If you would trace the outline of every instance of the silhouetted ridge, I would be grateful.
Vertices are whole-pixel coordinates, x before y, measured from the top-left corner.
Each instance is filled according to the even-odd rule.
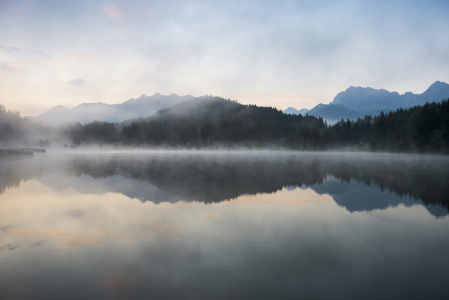
[[[0,145],[20,143],[29,147],[47,147],[51,145],[74,147],[105,144],[119,146],[191,148],[248,147],[269,147],[308,150],[322,150],[361,147],[361,150],[400,152],[410,152],[449,153],[449,105],[447,100],[437,103],[428,103],[408,109],[400,109],[386,113],[382,111],[377,117],[368,116],[352,121],[342,119],[334,125],[328,125],[323,119],[308,115],[288,115],[272,107],[260,107],[253,105],[243,105],[238,102],[210,96],[192,99],[164,109],[149,117],[129,120],[121,123],[113,123],[97,121],[83,125],[79,123],[67,123],[53,128],[21,118],[18,113],[8,112],[3,107],[0,116]]]
[[[365,88],[352,86],[345,91],[338,94],[330,104],[339,104],[351,110],[361,113],[365,113],[382,109],[395,111],[394,110],[402,108],[409,108],[418,105],[423,105],[427,102],[439,102],[445,99],[449,98],[449,85],[446,83],[437,81],[430,86],[423,94],[415,94],[408,92],[402,95],[396,92],[390,92],[384,89],[374,89],[369,87]]]
[[[67,122],[72,122],[89,123],[95,121],[120,122],[128,119],[142,117],[147,117],[155,113],[160,110],[181,102],[186,101],[193,98],[193,96],[179,96],[175,94],[167,95],[163,95],[156,93],[150,97],[143,94],[138,99],[132,98],[120,104],[107,104],[99,102],[95,103],[83,103],[71,109],[60,106],[54,107],[36,117],[25,117],[34,121],[41,121],[45,124],[57,125]]]
[[[260,107],[253,105],[243,105],[236,102],[217,97],[200,97],[181,103],[160,111],[151,117],[133,122],[128,126],[124,126],[120,136],[126,144],[141,144],[183,146],[205,146],[217,144],[251,144],[256,145],[260,143],[267,144],[288,145],[292,142],[291,137],[295,134],[304,144],[308,139],[312,130],[324,130],[325,125],[322,120],[312,117],[285,115],[280,111],[271,107]],[[300,130],[310,133],[301,137]]]
[[[449,99],[449,84],[437,81],[430,86],[423,94],[414,94],[408,91],[402,95],[396,92],[390,92],[384,89],[374,89],[370,87],[357,87],[351,86],[344,91],[337,94],[331,103],[327,104],[319,104],[310,110],[307,114],[316,116],[332,122],[342,119],[349,119],[353,121],[362,118],[366,115],[371,116],[378,116],[382,110],[385,113],[399,109],[407,109],[419,105],[423,105],[434,102],[438,103],[445,99]],[[289,108],[289,111],[285,110],[284,113],[291,113],[294,108]]]

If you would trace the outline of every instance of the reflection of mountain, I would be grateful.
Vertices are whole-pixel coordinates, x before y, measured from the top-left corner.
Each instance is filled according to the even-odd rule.
[[[354,181],[346,182],[342,182],[339,180],[331,177],[321,184],[313,185],[309,187],[319,194],[327,194],[331,195],[336,203],[351,212],[360,211],[371,211],[377,209],[384,209],[401,204],[408,206],[417,204],[410,196],[399,196],[386,190],[383,191],[374,185],[368,186],[361,182]]]
[[[117,192],[132,198],[153,202],[200,201],[207,203],[229,200],[245,194],[272,193],[285,187],[308,186],[320,194],[330,194],[340,206],[344,207],[349,211],[369,211],[375,209],[383,209],[401,204],[408,206],[419,203],[415,199],[422,200],[434,216],[441,216],[447,214],[449,187],[449,159],[445,157],[438,157],[372,154],[304,153],[229,154],[192,153],[186,154],[104,155],[100,156],[84,155],[68,156],[56,158],[24,160],[13,162],[1,161],[0,175],[2,192],[6,187],[17,186],[21,179],[36,178],[43,183],[59,191],[69,188],[85,193],[96,193]]]
[[[410,206],[419,204],[417,203],[415,198],[408,195],[400,196],[387,190],[383,190],[373,185],[368,186],[361,182],[353,181],[343,182],[332,177],[329,178],[321,184],[316,184],[309,187],[319,194],[329,194],[339,206],[343,207],[351,212],[370,211],[378,209],[386,209],[390,207],[394,207],[400,205]],[[431,214],[437,217],[447,215],[449,210],[439,205],[429,205],[425,207]]]
[[[182,200],[182,198],[169,192],[163,190],[145,181],[134,180],[118,175],[93,179],[90,175],[70,176],[60,176],[57,174],[49,174],[39,179],[40,182],[57,191],[62,191],[70,188],[84,194],[102,194],[110,192],[120,193],[130,198],[134,198],[143,201],[150,201],[155,203],[166,202],[174,203]]]

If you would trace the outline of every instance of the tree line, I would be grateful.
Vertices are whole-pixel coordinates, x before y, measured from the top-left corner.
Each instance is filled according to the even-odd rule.
[[[376,116],[366,116],[355,121],[343,120],[333,125],[329,125],[320,117],[284,114],[279,110],[269,107],[258,107],[254,105],[242,105],[236,102],[215,97],[193,100],[164,110],[151,117],[133,122],[124,126],[117,138],[121,143],[133,145],[150,145],[189,146],[200,147],[216,145],[278,146],[295,149],[312,150],[327,150],[350,146],[365,145],[374,151],[447,153],[449,149],[449,110],[448,99],[438,103],[431,103],[406,109],[400,109]]]
[[[366,116],[355,121],[343,120],[331,126],[320,117],[297,115],[287,115],[275,108],[252,105],[243,105],[235,101],[218,97],[206,96],[187,101],[162,110],[149,117],[126,121],[121,123],[113,123],[96,121],[88,124],[70,123],[53,126],[44,126],[41,122],[36,123],[20,118],[19,112],[7,112],[4,106],[0,106],[0,141],[4,142],[15,138],[25,140],[31,136],[47,137],[52,141],[66,142],[74,146],[94,144],[106,144],[119,146],[197,148],[216,147],[274,147],[305,150],[329,150],[350,147],[362,146],[372,151],[449,153],[449,110],[448,99],[438,103],[431,103],[406,109],[400,109],[376,116]]]
[[[37,123],[27,119],[23,119],[18,111],[11,111],[6,110],[5,106],[0,104],[0,146],[17,145],[30,145],[34,139],[40,139],[50,134],[51,129],[43,124],[41,121]]]

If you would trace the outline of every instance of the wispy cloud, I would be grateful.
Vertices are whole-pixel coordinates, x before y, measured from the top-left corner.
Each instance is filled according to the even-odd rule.
[[[70,83],[72,86],[79,87],[83,86],[85,84],[85,80],[81,78],[77,78],[79,79],[74,79],[70,81]]]
[[[46,240],[42,240],[44,241],[37,242],[30,245],[30,247],[35,248],[41,246],[42,246],[48,241]]]
[[[116,5],[108,5],[100,8],[100,13],[101,13],[109,18],[114,19],[123,17],[125,13],[124,14],[124,10],[120,7]]]
[[[5,235],[9,230],[9,229],[13,227],[14,226],[2,226],[4,227],[0,227],[0,232],[4,233]]]
[[[3,70],[10,71],[14,71],[14,69],[10,67],[11,66],[7,63],[4,63],[0,64],[0,69]]]
[[[97,59],[101,56],[98,55],[85,53],[70,53],[68,54],[62,55],[69,58],[78,59]]]
[[[76,237],[60,240],[59,243],[64,244],[68,247],[71,248],[76,248],[81,245],[97,244],[102,243],[103,243],[101,239],[97,238],[84,237],[80,236],[76,236]]]
[[[32,50],[31,52],[45,57],[49,57],[50,56],[45,53],[41,51],[36,50]]]
[[[20,247],[22,245],[18,244],[7,244],[6,246],[0,247],[0,250],[6,249],[9,250],[15,250],[15,249]]]
[[[77,210],[73,210],[67,213],[67,215],[68,215],[74,218],[81,219],[85,217],[85,211],[80,209],[75,209]]]
[[[10,52],[21,52],[21,50],[15,47],[9,46],[11,47],[6,47],[0,46],[0,49]]]

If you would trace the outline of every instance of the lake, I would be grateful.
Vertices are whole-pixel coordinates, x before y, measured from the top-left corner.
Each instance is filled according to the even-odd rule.
[[[36,154],[29,158],[0,158],[0,299],[447,299],[449,276],[449,158],[441,156],[347,153],[307,153],[266,151],[228,152],[109,152],[57,153]]]

